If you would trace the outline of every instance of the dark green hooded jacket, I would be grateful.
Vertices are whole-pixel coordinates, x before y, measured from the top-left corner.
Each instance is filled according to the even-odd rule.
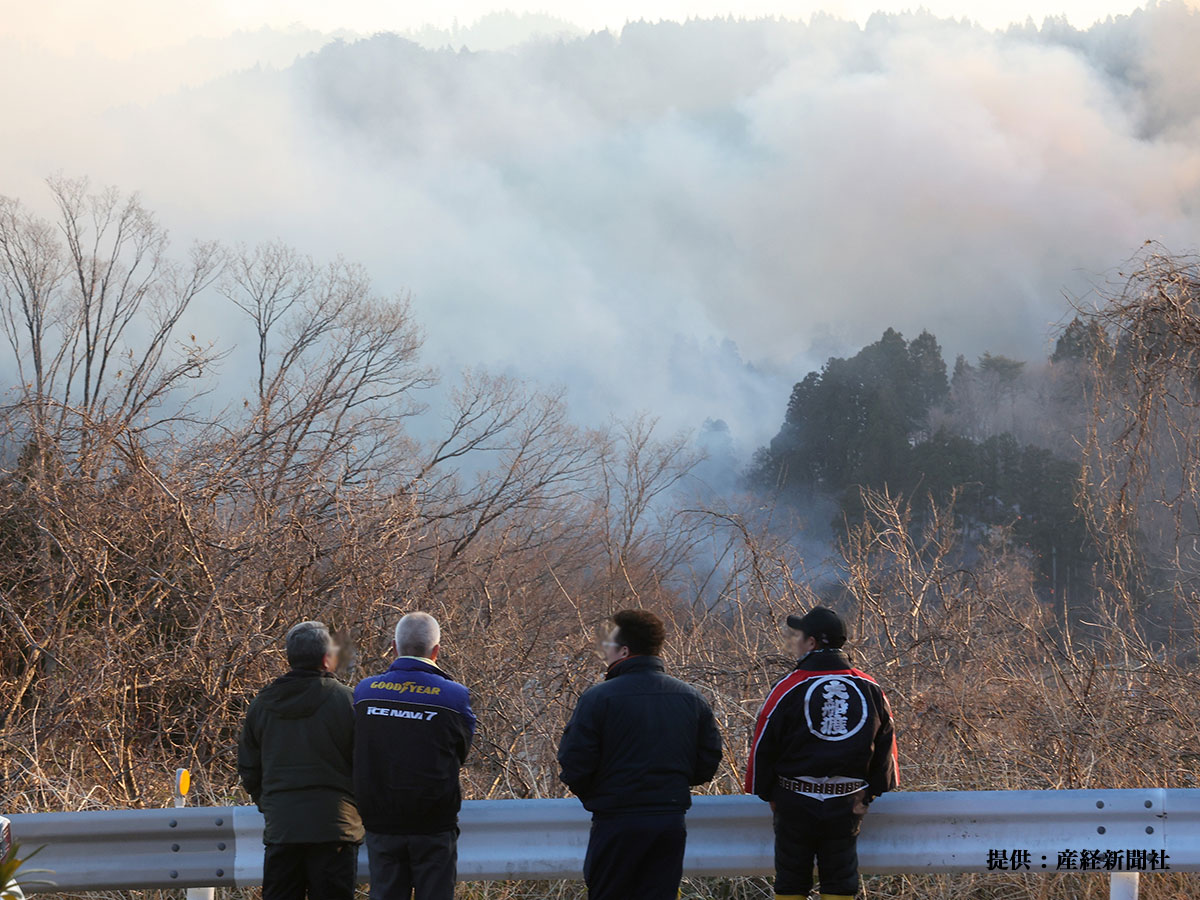
[[[360,842],[365,834],[354,800],[352,773],[354,726],[353,692],[328,673],[295,668],[260,691],[248,709],[239,744],[238,765],[241,782],[265,817],[264,843]]]

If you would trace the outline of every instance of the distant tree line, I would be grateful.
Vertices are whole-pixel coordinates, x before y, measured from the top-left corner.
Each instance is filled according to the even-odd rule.
[[[779,433],[755,454],[745,479],[756,490],[775,492],[784,504],[802,506],[821,496],[837,501],[839,530],[862,519],[862,490],[886,491],[907,500],[917,524],[926,521],[931,502],[940,507],[954,498],[959,530],[969,545],[997,527],[1030,554],[1040,592],[1050,598],[1086,588],[1095,556],[1077,500],[1081,471],[1078,448],[1072,457],[1013,434],[1034,382],[1054,383],[1058,389],[1039,392],[1058,418],[1082,424],[1084,413],[1083,368],[1089,357],[1088,327],[1077,319],[1064,331],[1050,360],[1035,376],[1026,371],[1026,363],[986,352],[974,365],[959,355],[950,377],[937,338],[926,330],[909,342],[893,328],[850,358],[832,358],[794,386]],[[1067,380],[1078,389],[1062,395]]]

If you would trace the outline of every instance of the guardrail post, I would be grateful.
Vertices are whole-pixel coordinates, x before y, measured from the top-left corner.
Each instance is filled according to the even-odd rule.
[[[191,782],[190,770],[179,767],[176,771],[173,795],[173,800],[175,808],[183,808],[186,804],[186,799],[190,790]],[[186,890],[186,900],[215,900],[215,888],[210,887],[190,888]]]
[[[1137,900],[1139,888],[1139,872],[1122,872],[1112,874],[1110,878],[1110,900]]]

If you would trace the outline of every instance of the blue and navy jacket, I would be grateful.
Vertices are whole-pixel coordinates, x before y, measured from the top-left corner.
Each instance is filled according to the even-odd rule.
[[[459,769],[466,757],[477,722],[472,711],[467,688],[455,682],[437,666],[413,657],[400,657],[383,674],[363,679],[355,689],[354,787],[360,815],[367,831],[395,834],[431,834],[455,829],[461,802]]]

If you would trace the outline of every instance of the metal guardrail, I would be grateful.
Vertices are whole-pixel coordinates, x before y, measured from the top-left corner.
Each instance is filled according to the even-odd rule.
[[[993,871],[1000,851],[1010,860],[1015,849],[1033,872],[1056,872],[1063,857],[1086,850],[1102,861],[1105,854],[1154,853],[1173,871],[1200,871],[1200,790],[1127,790],[940,792],[897,792],[878,798],[865,820],[859,846],[861,869],[869,873],[960,873]],[[190,808],[11,815],[13,835],[27,848],[45,845],[37,864],[62,891],[238,886],[262,884],[262,816],[252,807]],[[459,880],[580,879],[590,820],[576,800],[503,800],[465,802],[460,819]],[[768,806],[753,796],[698,796],[687,819],[686,876],[764,875],[772,872],[772,829]],[[1136,896],[1136,874],[1114,877],[1113,896]],[[1117,876],[1124,863],[1098,873]],[[366,877],[365,851],[359,871]]]

